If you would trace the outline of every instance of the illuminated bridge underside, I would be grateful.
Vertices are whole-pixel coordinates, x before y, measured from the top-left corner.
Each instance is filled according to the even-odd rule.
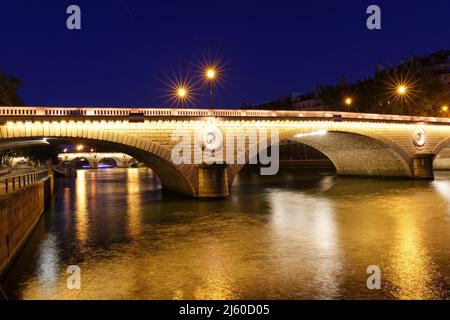
[[[118,152],[123,152],[150,166],[159,176],[163,187],[197,197],[219,197],[229,195],[229,189],[235,177],[244,166],[243,164],[230,164],[219,166],[188,164],[176,164],[172,162],[171,151],[180,141],[172,138],[183,134],[194,137],[206,126],[213,125],[221,130],[224,136],[228,134],[238,136],[250,131],[279,132],[280,142],[295,141],[312,146],[328,156],[337,169],[338,174],[347,175],[410,177],[419,178],[432,178],[432,156],[441,159],[440,153],[446,157],[450,142],[450,119],[403,117],[398,116],[348,113],[341,113],[338,118],[329,112],[265,111],[252,110],[156,109],[66,108],[0,107],[0,143],[48,138],[91,145],[106,145]],[[416,132],[422,130],[426,137],[424,145],[419,148],[413,143]],[[326,131],[326,135],[313,135],[319,131]],[[244,152],[249,155],[249,146],[247,142]],[[225,141],[224,148],[226,153],[227,146]],[[132,113],[138,114],[137,119]]]
[[[443,149],[442,150],[437,156],[434,162],[434,169],[437,170],[450,170],[450,147],[447,147]]]
[[[301,142],[317,149],[326,155],[332,161],[336,168],[338,174],[343,175],[378,176],[394,176],[411,177],[413,173],[408,158],[404,158],[396,150],[377,140],[363,135],[338,132],[328,132],[326,140],[321,136],[317,136],[305,137],[297,140]]]

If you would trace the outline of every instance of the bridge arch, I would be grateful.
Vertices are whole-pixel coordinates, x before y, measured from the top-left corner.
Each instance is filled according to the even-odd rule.
[[[86,167],[87,164],[91,168],[93,167],[93,163],[92,159],[87,158],[89,157],[79,156],[81,157],[76,157],[71,160],[71,163],[83,162]]]
[[[435,156],[433,166],[435,170],[450,170],[450,137],[447,138],[442,140],[433,148],[432,152]]]
[[[112,164],[113,167],[116,167],[123,166],[122,163],[123,160],[121,161],[114,157],[103,157],[99,159],[98,163],[99,165],[104,164]]]
[[[113,149],[127,154],[140,161],[147,164],[156,173],[160,180],[163,188],[179,192],[196,197],[197,193],[196,189],[198,182],[198,178],[195,166],[186,164],[175,165],[171,160],[171,154],[170,150],[161,144],[155,143],[149,140],[118,131],[102,130],[98,128],[80,129],[73,130],[63,129],[62,125],[53,130],[43,127],[33,130],[6,130],[0,133],[0,140],[5,140],[16,141],[26,139],[43,139],[65,141],[75,141],[93,145],[98,145],[109,146]]]
[[[436,156],[437,156],[445,149],[450,148],[450,137],[449,137],[442,140],[438,143],[435,146],[432,151],[432,153]]]
[[[319,151],[329,158],[335,167],[338,175],[402,177],[413,177],[412,160],[410,154],[393,141],[375,132],[368,131],[360,132],[333,128],[332,130],[324,130],[323,132],[300,129],[293,129],[280,132],[280,143],[289,141],[296,142],[307,145]],[[231,186],[235,177],[245,165],[230,165],[228,175],[229,186]],[[246,160],[249,161],[248,156],[251,152],[248,148],[246,151]]]

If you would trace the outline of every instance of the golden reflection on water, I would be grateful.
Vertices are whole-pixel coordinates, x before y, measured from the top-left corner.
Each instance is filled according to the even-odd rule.
[[[235,298],[233,293],[233,289],[231,285],[231,281],[224,275],[218,272],[214,272],[207,275],[203,280],[201,285],[197,288],[196,288],[194,296],[196,300],[203,300],[207,299],[218,300],[222,300],[231,299]]]
[[[76,183],[76,194],[75,198],[76,204],[76,212],[75,216],[76,222],[76,232],[77,238],[80,244],[82,244],[88,240],[89,234],[89,211],[92,212],[93,207],[89,210],[88,207],[87,181],[86,177],[87,171],[83,170],[78,170],[77,174]],[[91,186],[89,197],[95,197],[95,188],[94,183]]]
[[[128,169],[126,174],[127,176],[127,181],[126,185],[127,193],[127,203],[128,229],[128,233],[131,238],[135,238],[141,234],[143,229],[142,218],[142,202],[141,185],[139,181],[140,173],[139,169]]]
[[[433,276],[433,267],[426,248],[422,242],[420,230],[417,225],[418,223],[409,205],[403,205],[406,214],[401,213],[397,216],[397,220],[395,226],[397,234],[390,255],[390,259],[388,273],[389,278],[397,288],[394,292],[395,297],[399,299],[429,299],[434,297],[433,291],[429,286]]]
[[[447,288],[450,271],[441,261],[450,261],[447,245],[450,240],[450,215],[448,211],[450,200],[445,192],[450,185],[450,176],[432,183],[413,183],[401,181],[373,181],[340,179],[331,187],[329,177],[320,180],[313,192],[309,189],[255,187],[261,182],[253,177],[249,179],[240,178],[231,199],[216,201],[194,201],[175,198],[152,199],[154,187],[145,170],[130,170],[99,173],[87,179],[82,170],[76,183],[76,239],[84,243],[83,259],[77,262],[82,271],[82,290],[68,290],[66,269],[73,261],[57,233],[49,232],[40,243],[37,257],[35,274],[30,274],[21,287],[21,298],[28,299],[296,299],[385,298],[408,299],[448,298]],[[90,210],[86,202],[92,195],[86,193],[86,180],[102,178],[102,174],[114,176],[115,197],[124,195],[106,210],[97,212],[98,220],[88,218]],[[382,273],[382,290],[369,291],[366,287],[366,268],[371,264],[379,265]],[[112,241],[105,245],[102,233],[92,233],[94,228],[101,229],[101,216],[111,216],[110,208],[118,209],[116,228],[104,228],[119,234],[108,234],[107,239]],[[95,197],[110,197],[109,192],[101,192],[102,187]],[[64,193],[61,205],[67,207],[67,199]],[[92,240],[98,241],[101,245],[92,244]]]
[[[282,189],[276,189],[268,194],[271,207],[272,217],[271,225],[276,238],[273,244],[278,246],[272,250],[277,254],[271,259],[274,268],[282,268],[281,273],[288,275],[290,282],[297,282],[301,279],[310,279],[308,286],[317,288],[318,294],[316,298],[324,298],[329,299],[337,297],[340,280],[337,276],[342,268],[341,255],[339,244],[333,204],[330,200],[296,192],[283,191]],[[310,265],[308,261],[303,254],[295,254],[297,250],[301,252],[313,252],[320,257],[321,264]],[[278,265],[277,261],[288,255],[298,255],[291,257],[292,262]],[[299,244],[298,248],[292,249],[295,243]],[[300,227],[302,231],[298,232]]]
[[[393,286],[392,293],[396,299],[420,300],[425,299],[439,299],[441,296],[439,281],[440,276],[429,250],[429,245],[425,244],[424,233],[427,222],[433,219],[434,212],[430,211],[429,203],[443,203],[439,195],[429,190],[420,190],[412,194],[404,194],[391,202],[395,204],[395,214],[392,215],[395,235],[392,239],[391,251],[389,252],[386,270],[387,278]]]

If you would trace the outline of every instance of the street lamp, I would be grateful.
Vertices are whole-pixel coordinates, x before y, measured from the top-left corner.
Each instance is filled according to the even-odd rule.
[[[353,99],[350,97],[346,97],[344,101],[347,106],[347,112],[349,112],[351,104],[353,103]]]
[[[441,111],[446,113],[446,111],[447,113],[449,109],[448,105],[444,105],[441,107]]]
[[[400,112],[403,113],[404,111],[404,103],[406,102],[410,95],[409,88],[407,84],[405,83],[401,83],[397,85],[396,92],[397,99],[400,101]]]
[[[216,77],[216,70],[213,68],[208,68],[205,73],[207,81],[209,82],[210,96],[210,108],[213,109],[213,101],[214,103],[213,96],[213,92],[214,80]]]

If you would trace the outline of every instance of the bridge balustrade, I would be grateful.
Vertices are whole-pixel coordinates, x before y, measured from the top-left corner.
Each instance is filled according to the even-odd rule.
[[[186,109],[164,108],[105,108],[101,107],[97,108],[86,107],[80,108],[56,107],[12,107],[0,107],[0,116],[9,117],[31,117],[35,119],[50,117],[128,117],[132,114],[141,113],[146,117],[216,117],[272,119],[277,118],[287,118],[292,119],[299,118],[332,120],[338,113],[344,120],[351,121],[378,121],[401,122],[450,123],[450,118],[425,117],[362,113],[329,111],[265,110],[222,109]]]

